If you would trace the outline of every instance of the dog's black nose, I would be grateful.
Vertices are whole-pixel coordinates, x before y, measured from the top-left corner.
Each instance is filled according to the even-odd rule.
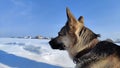
[[[57,45],[57,41],[55,39],[51,39],[49,42],[50,45],[52,49],[58,49],[60,47],[58,46]]]
[[[52,49],[56,49],[65,50],[63,43],[58,43],[56,39],[51,39],[53,40],[49,41],[49,43]]]
[[[49,41],[49,45],[53,45],[52,41],[53,40]]]
[[[49,40],[49,45],[53,45],[54,38],[51,38],[50,42]]]

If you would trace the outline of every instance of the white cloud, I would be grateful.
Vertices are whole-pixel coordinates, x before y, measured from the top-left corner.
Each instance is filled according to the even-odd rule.
[[[22,1],[18,0],[11,0],[11,2],[17,6],[25,6],[25,5]]]
[[[26,14],[30,12],[32,9],[32,2],[31,1],[27,1],[26,3],[26,1],[16,0],[11,0],[11,1],[14,5],[13,11],[18,10],[18,12],[22,14]]]
[[[12,22],[16,20],[20,20],[18,19],[22,18],[26,19],[24,18],[28,19],[32,17],[31,15],[33,14],[31,14],[32,8],[32,4],[29,0],[29,3],[27,0],[27,2],[19,0],[9,0],[13,3],[11,8],[9,9],[7,9],[9,10],[2,14],[2,15],[0,19],[1,19],[0,22],[6,23],[8,20],[8,22]]]

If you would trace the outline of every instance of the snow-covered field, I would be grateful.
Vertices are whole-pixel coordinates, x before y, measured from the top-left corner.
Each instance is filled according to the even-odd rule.
[[[55,50],[51,49],[48,43],[49,40],[44,40],[30,39],[26,39],[10,38],[0,38],[0,68],[73,68],[75,65],[71,59],[69,57],[66,51]]]

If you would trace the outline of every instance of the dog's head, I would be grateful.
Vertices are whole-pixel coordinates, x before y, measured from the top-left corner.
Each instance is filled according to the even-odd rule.
[[[66,10],[67,17],[67,21],[66,24],[60,31],[59,33],[58,31],[58,36],[55,38],[51,39],[51,41],[49,43],[53,49],[56,49],[65,50],[74,46],[78,40],[80,30],[81,30],[84,25],[83,16],[79,16],[81,17],[77,20],[75,18],[72,14],[68,8]]]

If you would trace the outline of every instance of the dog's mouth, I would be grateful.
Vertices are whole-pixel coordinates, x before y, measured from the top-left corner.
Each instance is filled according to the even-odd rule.
[[[62,43],[57,43],[56,41],[52,40],[50,41],[49,42],[49,43],[52,49],[66,50],[65,49],[65,45]]]

